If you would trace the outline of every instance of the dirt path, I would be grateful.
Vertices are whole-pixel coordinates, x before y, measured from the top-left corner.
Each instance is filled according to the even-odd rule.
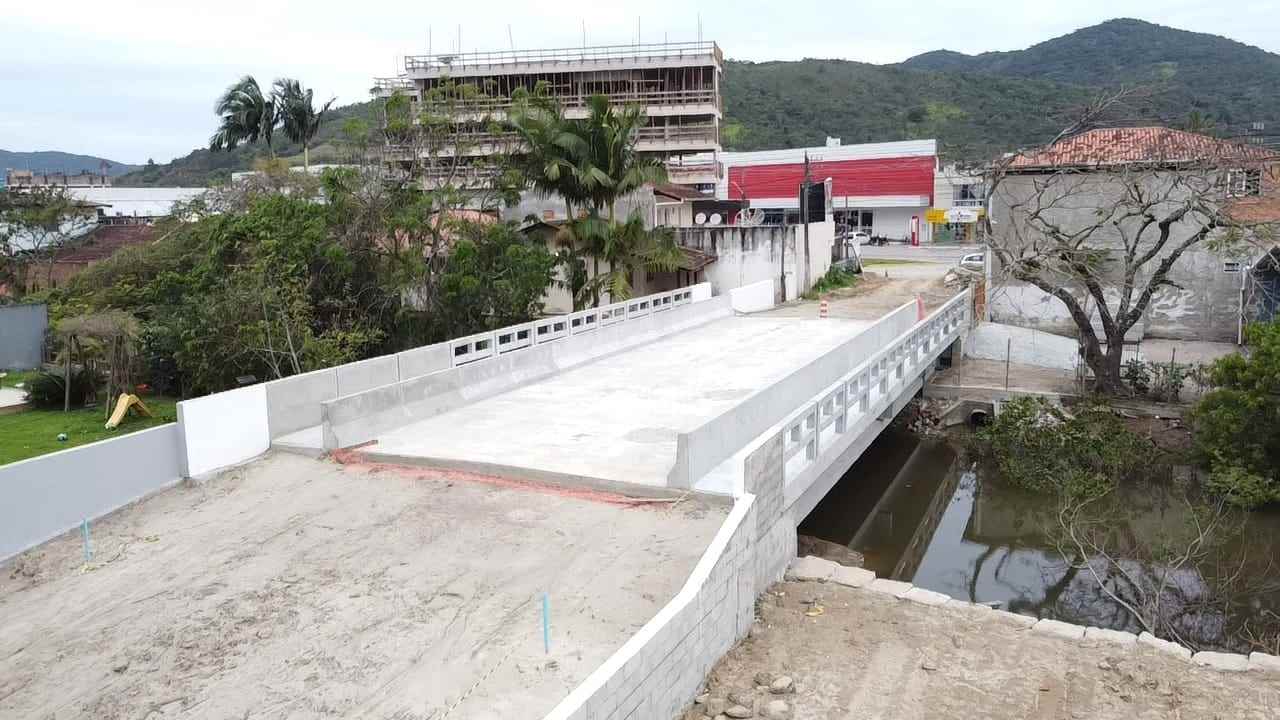
[[[829,317],[874,320],[919,296],[923,298],[927,308],[932,309],[954,296],[958,289],[947,288],[941,281],[949,266],[935,263],[906,263],[902,264],[876,264],[869,267],[861,274],[855,286],[834,291],[822,297],[829,302]],[[762,314],[783,317],[816,317],[818,300],[797,300]]]
[[[1142,645],[1130,646],[1065,640],[1032,631],[1002,613],[947,607],[929,607],[889,596],[832,584],[786,582],[775,585],[759,602],[759,619],[752,633],[714,667],[708,682],[708,702],[717,705],[732,692],[739,700],[755,698],[755,717],[768,717],[767,702],[782,699],[793,720],[915,720],[931,718],[989,720],[1100,720],[1191,719],[1256,720],[1280,718],[1280,674],[1226,673],[1195,666]],[[758,688],[758,681],[786,675],[794,680],[794,693],[775,695]],[[701,719],[708,705],[697,705],[684,717]]]
[[[673,597],[719,527],[725,511],[690,498],[677,509],[621,506],[473,475],[432,470],[348,467],[277,453],[202,483],[184,483],[93,524],[94,564],[84,571],[79,533],[56,539],[0,567],[0,718],[91,718],[98,720],[180,717],[220,719],[393,718],[405,720],[541,717]],[[550,592],[551,651],[542,646],[541,593]]]

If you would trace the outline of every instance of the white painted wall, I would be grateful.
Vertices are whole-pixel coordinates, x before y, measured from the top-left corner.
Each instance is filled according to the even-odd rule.
[[[730,290],[731,305],[736,312],[743,313],[751,313],[769,309],[775,306],[773,283],[769,278],[741,287]]]
[[[971,331],[964,344],[964,356],[976,359],[1005,361],[1007,352],[1010,363],[1066,370],[1075,370],[1079,361],[1077,341],[1071,338],[1023,327],[996,323],[982,322]]]
[[[196,476],[243,462],[267,451],[270,445],[266,384],[258,384],[177,403],[178,421],[183,430],[187,459],[187,476]]]
[[[787,281],[786,299],[794,299],[824,276],[831,266],[831,251],[835,232],[834,221],[810,224],[809,257],[807,279],[803,261],[797,262],[804,250],[803,226],[770,226],[748,227],[732,226],[688,228],[682,229],[680,240],[683,244],[714,254],[717,259],[702,270],[703,275],[717,295],[765,280],[772,282],[776,299],[780,299],[780,275],[785,265]]]

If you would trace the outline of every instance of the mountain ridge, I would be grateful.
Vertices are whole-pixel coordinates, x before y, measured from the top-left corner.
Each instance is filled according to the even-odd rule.
[[[1100,91],[1121,86],[1141,88],[1110,121],[1116,124],[1183,126],[1192,114],[1215,121],[1217,134],[1238,135],[1253,122],[1266,122],[1268,129],[1280,127],[1280,55],[1227,38],[1163,26],[1122,17],[1015,50],[969,55],[950,50],[929,51],[895,64],[880,65],[835,59],[751,62],[729,60],[725,62],[723,144],[726,150],[753,150],[822,145],[828,135],[848,143],[937,138],[946,159],[983,159],[1048,140]],[[263,149],[243,146],[230,153],[212,153],[206,149],[122,176],[120,184],[190,185],[225,179],[231,172],[250,168]],[[370,102],[338,107],[322,127],[317,144],[322,148],[339,136],[344,120],[363,117],[374,128]],[[276,152],[287,156],[298,149],[283,145]]]

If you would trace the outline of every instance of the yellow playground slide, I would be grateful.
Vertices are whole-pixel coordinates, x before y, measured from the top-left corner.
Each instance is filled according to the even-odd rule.
[[[122,393],[119,397],[114,411],[105,425],[106,429],[115,429],[122,421],[131,408],[136,408],[136,412],[142,416],[151,417],[151,413],[142,400],[133,394]]]

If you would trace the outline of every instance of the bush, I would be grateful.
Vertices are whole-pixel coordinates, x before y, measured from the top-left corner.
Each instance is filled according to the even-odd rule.
[[[811,300],[816,299],[821,295],[839,289],[852,286],[857,283],[857,273],[838,266],[832,266],[828,271],[813,287],[810,291],[804,293],[803,298]]]
[[[1224,498],[1229,504],[1248,509],[1280,500],[1280,487],[1259,474],[1253,473],[1237,464],[1218,458],[1205,485],[1206,489],[1213,494]]]
[[[1007,401],[995,420],[978,432],[979,451],[995,461],[1004,478],[1016,486],[1035,491],[1094,495],[1126,478],[1136,477],[1150,470],[1153,464],[1153,448],[1130,430],[1105,406],[1082,405],[1070,413],[1039,398],[1023,397]]]
[[[63,371],[55,372],[42,372],[29,381],[26,400],[37,408],[46,409],[62,409],[66,398]],[[76,408],[82,407],[87,400],[95,399],[99,381],[88,369],[73,370],[70,398],[71,407]]]
[[[1248,356],[1236,354],[1219,359],[1210,370],[1211,382],[1216,388],[1205,395],[1195,407],[1189,417],[1193,431],[1194,450],[1202,465],[1214,468],[1211,489],[1239,505],[1250,507],[1280,499],[1280,323],[1252,325],[1247,332]]]

